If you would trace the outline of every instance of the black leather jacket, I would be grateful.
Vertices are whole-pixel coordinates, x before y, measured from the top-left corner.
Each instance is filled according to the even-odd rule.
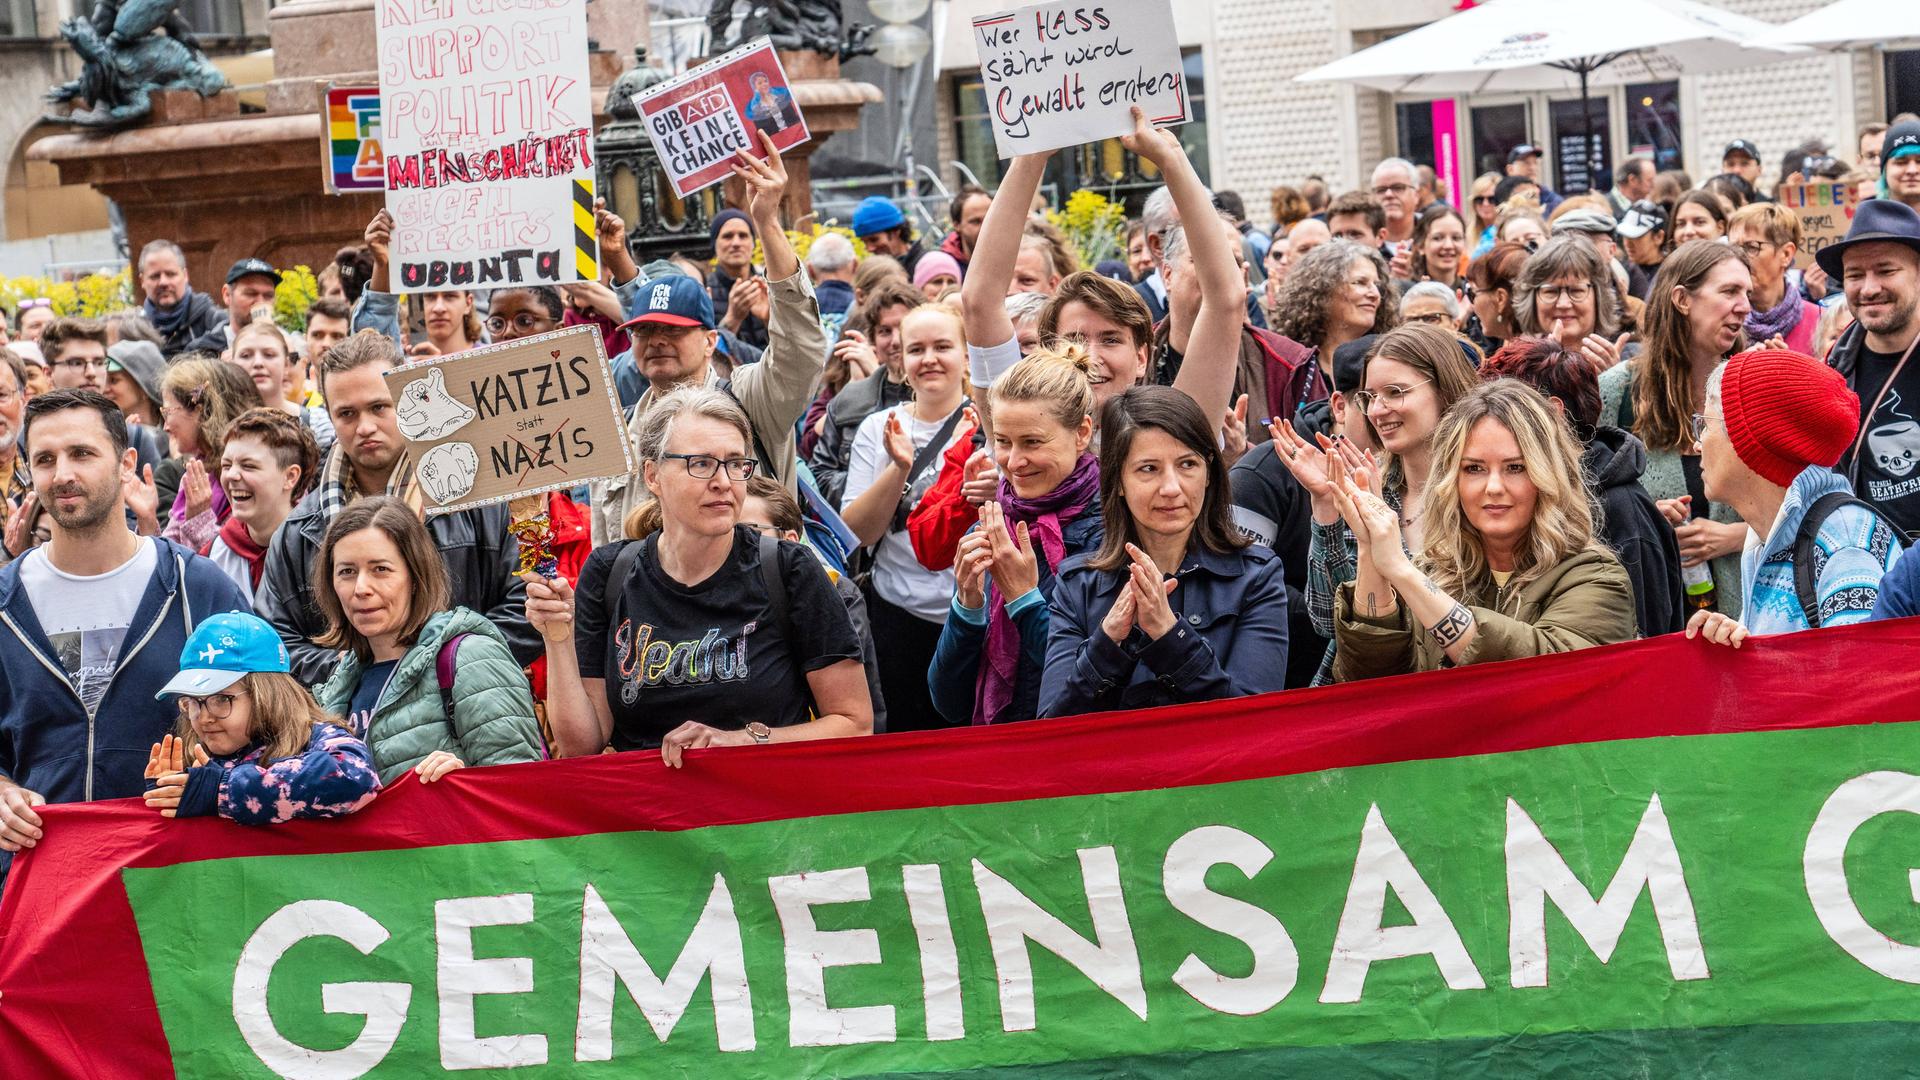
[[[509,531],[509,508],[502,504],[427,518],[426,525],[450,575],[451,603],[484,615],[501,631],[516,659],[524,666],[543,654],[542,639],[525,618],[524,584],[514,575],[518,567],[518,544]],[[288,649],[293,675],[306,686],[317,685],[331,675],[338,653],[311,644],[325,629],[325,621],[310,592],[327,584],[310,581],[312,566],[330,519],[322,515],[312,494],[283,523],[270,544],[256,605],[257,613],[276,629]]]

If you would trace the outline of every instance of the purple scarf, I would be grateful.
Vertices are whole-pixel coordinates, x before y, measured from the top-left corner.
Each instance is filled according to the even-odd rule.
[[[1065,556],[1063,526],[1081,515],[1098,496],[1100,479],[1096,457],[1082,453],[1069,477],[1051,492],[1029,500],[1015,495],[1010,480],[1002,479],[997,498],[1006,515],[1008,528],[1018,543],[1017,524],[1025,522],[1046,568],[1057,568]],[[1019,633],[1006,611],[1007,598],[996,593],[991,596],[984,655],[978,676],[973,724],[989,724],[1012,701],[1021,653]]]
[[[1749,339],[1756,344],[1777,335],[1784,338],[1794,330],[1804,316],[1805,308],[1798,290],[1789,281],[1783,291],[1782,299],[1775,307],[1766,311],[1752,310],[1744,323]]]

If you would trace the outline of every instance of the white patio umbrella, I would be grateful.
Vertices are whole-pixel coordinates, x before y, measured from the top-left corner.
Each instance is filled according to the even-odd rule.
[[[1490,0],[1302,74],[1295,81],[1344,81],[1396,93],[1444,95],[1579,89],[1590,140],[1592,123],[1585,104],[1592,87],[1669,80],[1685,74],[1734,69],[1782,61],[1806,50],[1780,46],[1753,48],[1751,41],[1773,25],[1692,0],[1610,0],[1599,6],[1559,0]],[[1897,2],[1920,8],[1913,0]]]
[[[1920,4],[1889,2],[1885,0],[1838,0],[1833,3],[1756,36],[1755,44],[1811,46],[1826,49],[1881,46],[1905,39],[1920,39]]]

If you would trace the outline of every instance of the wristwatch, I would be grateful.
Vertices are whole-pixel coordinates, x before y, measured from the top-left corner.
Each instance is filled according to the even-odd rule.
[[[766,724],[755,721],[747,723],[744,729],[756,743],[770,743],[771,731]]]

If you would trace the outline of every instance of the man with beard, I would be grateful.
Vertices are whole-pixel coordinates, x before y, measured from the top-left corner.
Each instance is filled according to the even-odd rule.
[[[256,604],[258,614],[277,630],[290,653],[292,674],[304,684],[315,685],[330,676],[339,654],[312,644],[326,627],[312,592],[329,584],[310,581],[310,570],[328,525],[342,508],[363,495],[392,494],[419,510],[423,500],[382,372],[403,363],[395,341],[378,330],[366,329],[329,349],[319,366],[319,385],[338,438],[318,471],[313,489],[274,534],[267,554]],[[449,576],[450,603],[487,616],[505,636],[516,659],[524,666],[542,654],[541,639],[524,618],[524,584],[517,578],[518,546],[511,534],[506,503],[427,517],[426,526],[443,558]]]
[[[1920,342],[1920,321],[1914,317],[1920,302],[1920,214],[1906,204],[1885,198],[1861,202],[1845,240],[1822,249],[1815,257],[1823,272],[1842,285],[1854,321],[1834,344],[1827,360],[1860,399],[1862,422],[1851,447],[1834,468],[1852,482],[1854,492],[1890,519],[1908,540],[1920,535],[1920,366],[1912,356]]]
[[[211,332],[224,321],[222,312],[208,296],[192,289],[182,250],[170,240],[155,239],[144,246],[137,261],[138,277],[144,298],[143,315],[163,337],[162,351],[169,358],[187,350],[189,343]]]
[[[273,304],[282,275],[268,263],[258,258],[246,258],[235,263],[228,273],[222,295],[226,317],[188,343],[187,351],[201,352],[211,356],[223,356],[232,345],[235,333],[250,322],[256,309]]]
[[[123,513],[123,489],[135,467],[124,418],[110,400],[94,390],[60,389],[36,397],[25,407],[26,449],[34,491],[50,520],[51,540],[0,569],[0,853],[34,846],[45,827],[35,808],[44,804],[135,797],[142,793],[149,748],[175,725],[176,705],[155,695],[179,670],[180,653],[196,622],[218,612],[249,609],[247,599],[213,563],[168,540],[135,536]]]

